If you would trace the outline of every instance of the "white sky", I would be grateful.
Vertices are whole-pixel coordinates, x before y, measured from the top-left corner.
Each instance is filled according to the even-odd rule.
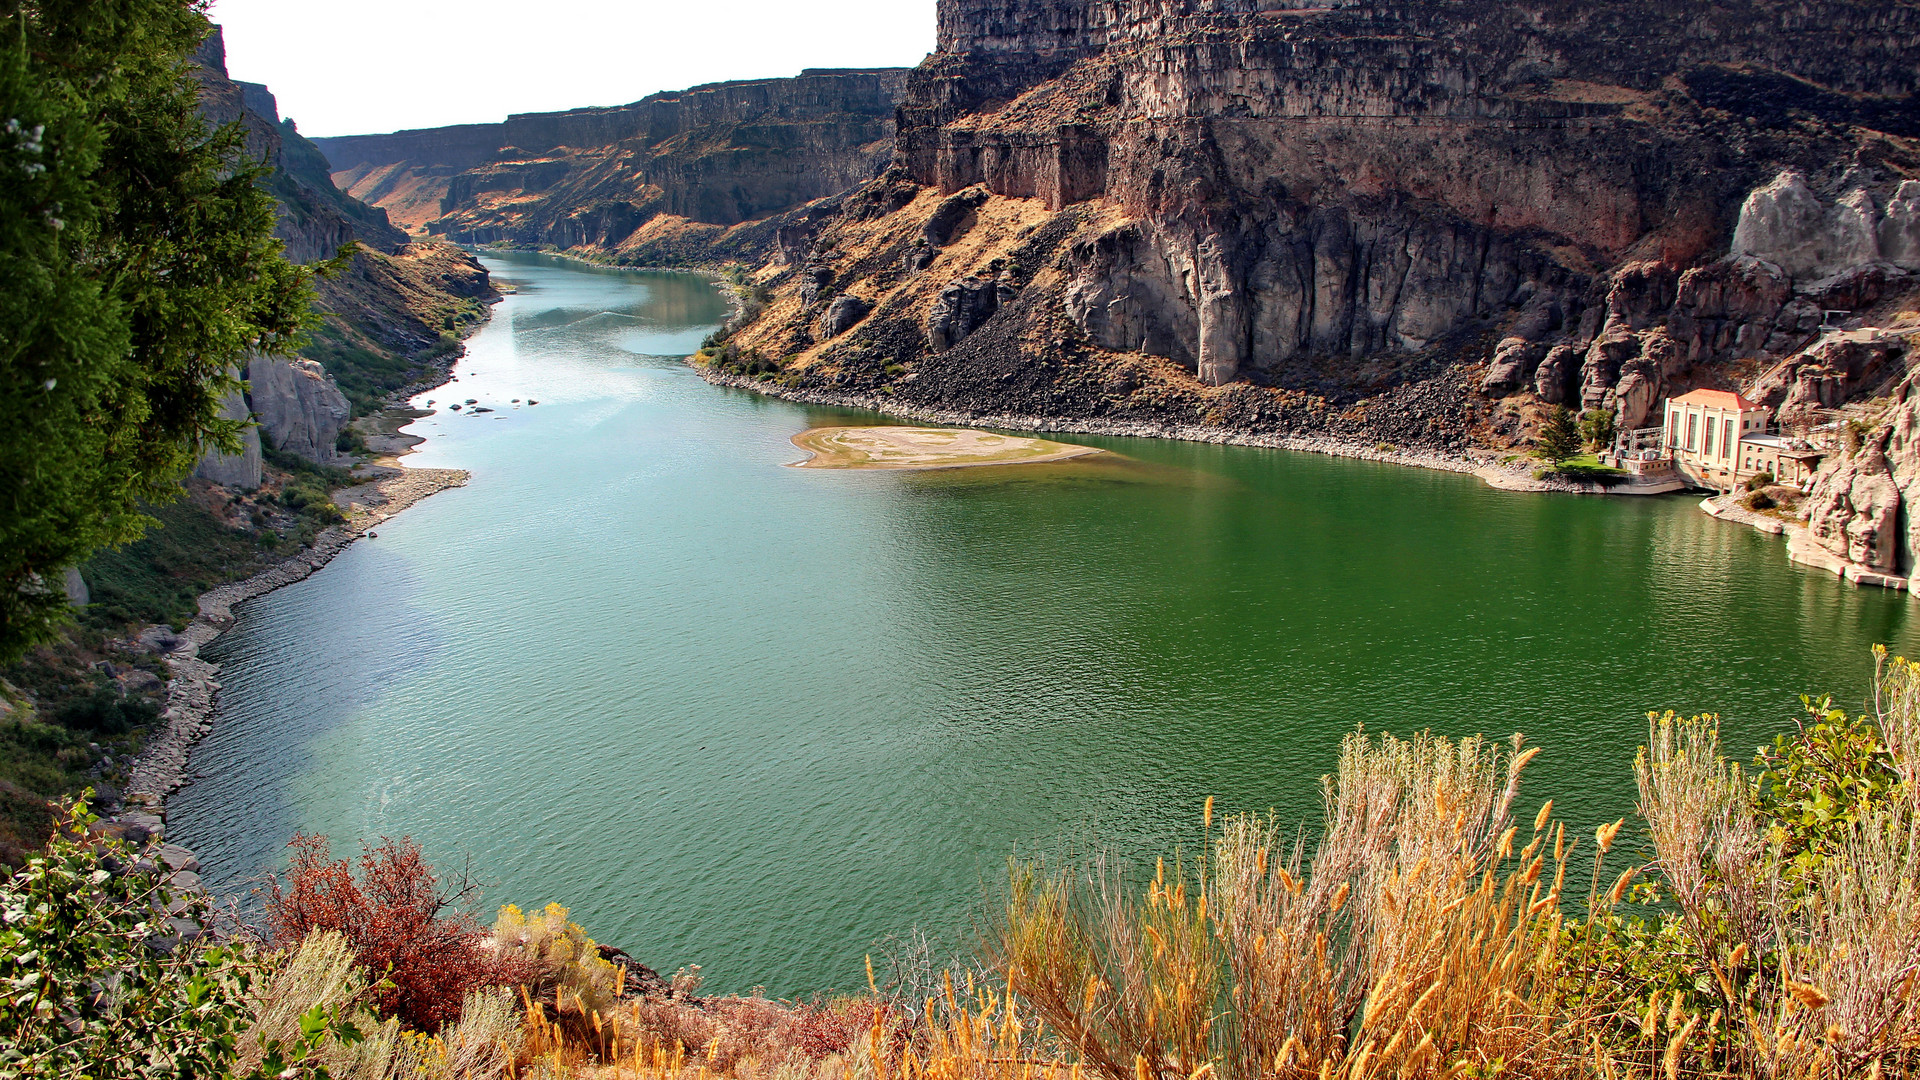
[[[510,113],[623,104],[653,93],[710,82],[795,75],[803,68],[913,66],[934,46],[934,0],[214,0],[211,16],[224,27],[230,73],[236,79],[267,84],[305,135],[330,136],[500,120]]]

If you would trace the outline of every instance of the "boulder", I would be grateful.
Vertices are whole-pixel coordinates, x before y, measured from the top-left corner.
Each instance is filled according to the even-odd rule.
[[[178,845],[162,843],[147,853],[149,857],[157,859],[170,871],[197,873],[200,869],[200,863],[192,851]]]
[[[1005,279],[991,280],[970,276],[954,281],[941,291],[927,318],[928,342],[934,352],[943,352],[953,347],[993,316],[1002,304],[1011,299],[1017,291]]]
[[[1822,547],[1856,565],[1884,573],[1896,573],[1901,539],[1896,530],[1902,493],[1885,452],[1885,433],[1853,452],[1843,452],[1835,463],[1822,469],[1805,502],[1810,537]]]
[[[940,248],[951,243],[957,230],[981,206],[991,198],[991,192],[984,186],[976,185],[944,199],[923,226],[922,237],[927,247]]]
[[[1637,331],[1651,325],[1670,311],[1676,301],[1680,276],[1675,268],[1659,260],[1643,260],[1627,263],[1616,271],[1611,281],[1606,299],[1606,326],[1601,332],[1602,337],[1615,328]]]
[[[115,681],[125,693],[142,693],[161,689],[164,685],[158,676],[150,672],[136,668],[116,676]]]
[[[1549,350],[1535,372],[1534,381],[1535,394],[1544,404],[1555,405],[1565,403],[1570,393],[1570,387],[1580,367],[1580,354],[1573,345],[1560,345]]]
[[[1500,342],[1490,360],[1480,386],[1482,392],[1495,396],[1505,396],[1524,386],[1547,350],[1520,336],[1508,336]]]
[[[1612,404],[1616,414],[1616,427],[1623,431],[1645,427],[1654,412],[1654,406],[1662,396],[1664,383],[1658,360],[1643,354],[1624,365],[1619,379],[1611,391]]]
[[[833,269],[829,266],[817,263],[811,263],[802,270],[801,302],[810,310],[821,298],[829,293],[835,276]]]
[[[262,454],[259,430],[254,423],[246,400],[241,391],[235,389],[222,400],[221,415],[223,419],[247,422],[240,436],[242,450],[237,454],[227,454],[210,449],[196,466],[194,476],[212,483],[244,490],[253,490],[260,485],[262,478]]]
[[[843,295],[833,300],[821,320],[820,328],[824,337],[829,338],[836,337],[851,329],[867,316],[872,309],[872,305],[861,297]]]
[[[257,357],[248,366],[249,399],[267,444],[318,464],[330,464],[336,456],[335,445],[339,433],[351,417],[351,405],[322,366],[313,360]]]
[[[1912,574],[1920,548],[1920,517],[1912,512],[1913,501],[1920,498],[1920,390],[1910,376],[1895,392],[1887,422],[1861,440],[1856,448],[1839,452],[1825,460],[1803,505],[1807,518],[1808,538],[1826,551],[1860,567],[1886,574]]]
[[[169,653],[179,648],[183,641],[170,627],[155,625],[146,628],[137,636],[135,644],[140,651],[151,653]]]
[[[595,946],[601,958],[616,968],[622,974],[622,983],[619,992],[620,997],[630,997],[663,999],[673,997],[672,984],[649,967],[638,962],[622,949],[602,944]]]
[[[1616,315],[1609,318],[1599,335],[1588,348],[1582,369],[1580,403],[1583,408],[1600,408],[1617,381],[1624,365],[1640,355],[1640,340],[1626,319]]]

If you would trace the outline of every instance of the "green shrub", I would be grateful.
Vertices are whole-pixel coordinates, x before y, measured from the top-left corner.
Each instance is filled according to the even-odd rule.
[[[197,596],[214,586],[264,567],[263,541],[272,534],[229,528],[202,506],[184,498],[169,505],[147,509],[156,522],[142,539],[123,548],[99,552],[81,569],[92,598],[84,617],[88,625],[106,633],[118,633],[135,623],[159,623],[182,627],[197,614]]]
[[[1805,715],[1798,721],[1796,733],[1777,737],[1771,746],[1760,748],[1755,761],[1754,810],[1766,824],[1766,838],[1784,860],[1797,889],[1813,876],[1828,857],[1840,851],[1852,830],[1891,809],[1904,794],[1903,782],[1876,721],[1864,715],[1852,716],[1833,706],[1832,698],[1801,698]]]
[[[784,370],[784,362],[766,356],[756,350],[744,350],[731,343],[705,346],[695,356],[696,362],[704,366],[733,374],[756,378],[764,378],[779,374]]]
[[[112,735],[125,734],[153,724],[159,717],[159,709],[153,702],[143,697],[124,697],[115,687],[99,686],[88,695],[71,699],[59,707],[53,714],[54,722],[67,729],[91,734]]]
[[[315,1076],[309,1058],[322,1043],[358,1038],[338,1014],[317,1007],[302,1017],[291,1041],[272,1040],[250,1070],[235,1069],[237,1048],[252,1026],[252,996],[269,969],[263,958],[244,949],[184,941],[162,917],[169,911],[193,923],[209,917],[205,900],[174,896],[152,875],[129,871],[135,853],[125,845],[86,837],[94,818],[78,803],[65,813],[48,848],[0,886],[0,1033],[0,1076],[25,1080],[85,1077],[100,1080],[179,1080]]]
[[[93,758],[88,742],[113,740],[43,723],[15,720],[0,724],[0,861],[11,867],[23,866],[27,856],[44,848],[53,819],[52,801],[84,789],[90,780],[86,770]]]
[[[1555,406],[1541,426],[1537,440],[1537,453],[1550,462],[1557,463],[1573,456],[1579,451],[1580,441],[1572,415],[1565,406]]]

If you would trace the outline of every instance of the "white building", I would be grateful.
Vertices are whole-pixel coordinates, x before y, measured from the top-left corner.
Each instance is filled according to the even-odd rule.
[[[1704,487],[1730,491],[1758,473],[1772,474],[1778,483],[1799,486],[1810,480],[1822,454],[1803,441],[1767,432],[1770,410],[1733,392],[1699,389],[1666,402],[1663,443],[1676,468],[1690,481]]]

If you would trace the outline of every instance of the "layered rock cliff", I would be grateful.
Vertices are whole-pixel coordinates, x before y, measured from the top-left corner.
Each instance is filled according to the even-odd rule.
[[[1061,427],[1393,447],[1445,455],[1526,448],[1549,409],[1606,410],[1623,429],[1656,422],[1663,400],[1699,386],[1739,390],[1768,405],[1788,432],[1844,422],[1877,439],[1908,368],[1920,304],[1920,0],[1847,0],[1810,9],[1794,0],[1748,0],[1678,7],[1645,1],[1556,0],[1517,7],[1465,0],[1412,5],[1346,0],[940,0],[937,51],[904,78],[873,76],[898,107],[888,171],[860,183],[884,149],[843,72],[809,92],[811,113],[753,128],[742,111],[775,105],[742,89],[708,88],[616,109],[517,118],[505,124],[327,142],[340,182],[395,211],[408,228],[650,262],[756,260],[759,302],[708,364],[779,392],[951,416],[1023,417]],[[1907,572],[1918,540],[1885,545],[1906,504],[1818,495],[1807,533],[1840,557]],[[1834,493],[1878,468],[1869,449],[1836,453],[1822,482]]]
[[[385,212],[345,195],[331,183],[323,158],[309,141],[300,136],[291,121],[280,119],[275,98],[264,85],[233,81],[227,76],[223,33],[217,25],[195,58],[200,72],[203,114],[212,125],[239,123],[245,136],[247,155],[268,165],[271,171],[266,181],[280,203],[281,215],[277,231],[291,260],[305,264],[329,258],[358,240],[379,251],[391,251],[408,242],[405,235],[391,225]]]
[[[1213,428],[1227,436],[1284,433],[1449,450],[1523,445],[1547,405],[1612,409],[1624,427],[1648,423],[1663,398],[1696,386],[1742,387],[1786,364],[1779,403],[1856,396],[1893,369],[1876,363],[1821,391],[1834,366],[1802,359],[1832,315],[1871,324],[1911,294],[1910,179],[1920,175],[1920,4],[1848,2],[1812,9],[1776,0],[1687,7],[1567,0],[1518,8],[1468,0],[1416,5],[1258,0],[942,0],[938,51],[907,80],[893,169],[881,180],[788,217],[762,281],[777,298],[731,345],[779,365],[776,386],[962,413],[1021,414],[1073,422]]]
[[[335,187],[324,155],[278,114],[276,101],[264,85],[231,81],[226,72],[223,36],[217,26],[196,57],[202,88],[202,112],[212,124],[239,123],[248,154],[270,168],[264,182],[280,203],[277,232],[291,261],[311,264],[345,254],[346,262],[316,282],[318,325],[305,359],[253,358],[241,375],[248,387],[225,404],[228,418],[255,420],[238,455],[209,454],[196,471],[202,479],[250,489],[261,481],[262,445],[324,464],[334,460],[338,435],[352,414],[351,392],[368,409],[386,394],[451,361],[460,329],[485,315],[486,305],[495,295],[483,266],[449,243],[413,243],[385,214]]]
[[[726,232],[866,182],[876,176],[892,158],[895,103],[905,84],[905,71],[812,70],[794,78],[718,84],[650,97],[630,105],[510,117],[505,123],[317,140],[343,189],[390,212],[407,228],[468,243],[504,242],[525,246],[555,246],[637,262],[699,260],[726,243]]]
[[[195,476],[215,484],[249,490],[259,487],[263,478],[265,446],[319,464],[332,464],[338,456],[336,441],[352,415],[352,407],[333,379],[316,360],[256,356],[238,374],[245,388],[229,395],[223,403],[223,419],[252,421],[241,434],[241,451],[233,455],[211,450],[196,467]]]

